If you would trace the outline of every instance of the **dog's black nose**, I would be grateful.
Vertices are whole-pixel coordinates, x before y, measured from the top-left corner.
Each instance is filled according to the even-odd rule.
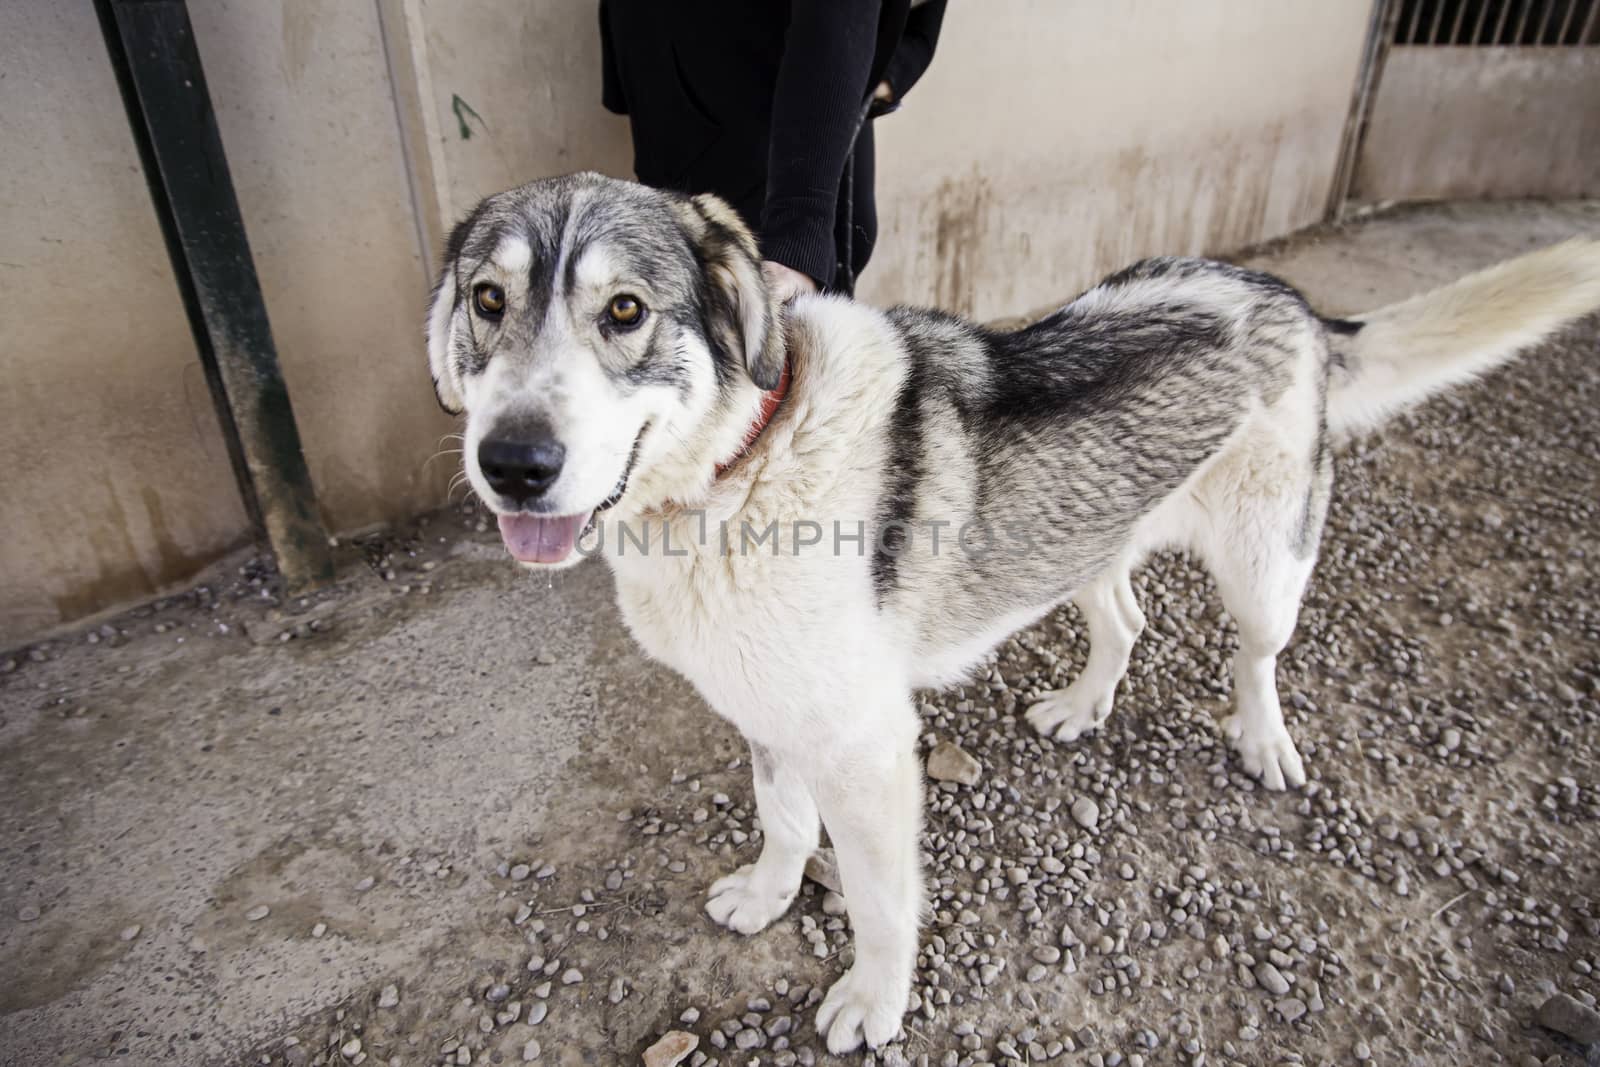
[[[558,479],[564,460],[564,446],[552,439],[531,441],[486,439],[481,443],[478,450],[479,467],[490,487],[504,496],[519,503],[535,500]]]

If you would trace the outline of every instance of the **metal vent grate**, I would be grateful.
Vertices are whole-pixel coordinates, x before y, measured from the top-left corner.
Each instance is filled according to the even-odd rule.
[[[1482,46],[1561,46],[1600,45],[1600,0],[1402,0],[1393,43],[1401,45]]]

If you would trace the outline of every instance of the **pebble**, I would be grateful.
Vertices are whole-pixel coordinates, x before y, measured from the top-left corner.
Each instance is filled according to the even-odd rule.
[[[1565,993],[1556,993],[1548,998],[1537,1011],[1537,1020],[1540,1025],[1565,1035],[1581,1045],[1600,1044],[1600,1013]]]
[[[522,1060],[525,1062],[530,1062],[538,1059],[542,1052],[541,1044],[537,1038],[530,1038],[524,1045],[522,1051]]]
[[[643,1057],[644,1067],[674,1067],[695,1051],[699,1043],[699,1037],[691,1032],[673,1030],[666,1033],[646,1050]]]
[[[1092,832],[1097,828],[1100,816],[1100,809],[1098,803],[1090,797],[1081,796],[1073,801],[1070,810],[1073,819],[1081,827]]]
[[[270,914],[270,908],[266,905],[257,905],[248,910],[244,916],[247,921],[255,922],[265,918]]]
[[[571,985],[583,982],[584,977],[581,971],[576,968],[568,968],[562,974],[560,979],[563,985]]]
[[[31,905],[27,905],[20,907],[17,913],[17,917],[19,921],[26,923],[37,921],[40,917],[41,913],[38,907]]]
[[[804,876],[836,894],[842,892],[842,884],[833,850],[829,848],[819,848],[808,857],[804,870]]]
[[[142,929],[141,925],[137,924],[132,924],[123,928],[119,934],[119,940],[126,942],[131,941],[138,937]]]
[[[1287,980],[1276,966],[1269,962],[1262,962],[1257,965],[1254,971],[1255,978],[1263,988],[1276,996],[1283,996],[1289,992],[1290,986]]]
[[[542,1000],[536,1000],[529,1005],[525,1017],[525,1022],[529,1025],[538,1025],[546,1019],[548,1012],[548,1003]]]
[[[928,777],[936,781],[945,781],[974,786],[982,779],[982,766],[979,761],[953,742],[941,741],[928,756],[926,768]]]
[[[383,987],[377,1002],[378,1008],[392,1008],[398,1005],[399,1001],[398,987],[392,983]]]

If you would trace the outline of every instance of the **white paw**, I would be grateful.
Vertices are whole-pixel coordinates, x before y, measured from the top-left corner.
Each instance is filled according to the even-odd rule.
[[[1272,729],[1247,730],[1241,714],[1235,713],[1223,719],[1222,728],[1241,760],[1248,773],[1259,778],[1266,789],[1279,792],[1287,787],[1299,788],[1305,784],[1306,778],[1302,760],[1286,728],[1280,724]]]
[[[742,934],[753,934],[765,928],[788,909],[798,889],[797,883],[779,885],[760,871],[759,864],[749,864],[722,878],[711,886],[705,910],[715,922]]]
[[[1114,692],[1096,687],[1097,691],[1084,686],[1081,678],[1064,689],[1051,693],[1030,707],[1026,713],[1027,721],[1040,733],[1063,742],[1071,742],[1099,726],[1108,718],[1112,708]]]
[[[891,1041],[899,1033],[902,1019],[909,1000],[909,982],[884,981],[857,966],[852,968],[832,986],[819,1007],[816,1018],[816,1031],[825,1037],[829,1052],[836,1055],[856,1050],[864,1040],[868,1047],[875,1049]]]

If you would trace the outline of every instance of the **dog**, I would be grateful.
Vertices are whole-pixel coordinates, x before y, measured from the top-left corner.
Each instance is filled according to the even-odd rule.
[[[748,740],[764,843],[758,859],[712,884],[706,909],[716,922],[748,935],[768,926],[790,906],[824,825],[835,848],[854,940],[854,962],[821,1002],[815,1024],[834,1054],[893,1040],[909,1000],[922,900],[918,837],[923,790],[913,689],[954,683],[1007,636],[1069,599],[1082,610],[1092,647],[1081,675],[1025,712],[1037,731],[1067,742],[1105,722],[1144,619],[1128,577],[1147,551],[1183,546],[1205,561],[1238,628],[1233,711],[1221,725],[1245,769],[1272,791],[1305,783],[1305,770],[1279,710],[1274,659],[1290,639],[1329,505],[1335,441],[1497,365],[1600,304],[1600,241],[1574,240],[1481,272],[1445,288],[1351,319],[1322,318],[1283,280],[1206,259],[1154,258],[1117,273],[1053,313],[1016,332],[995,332],[938,310],[872,308],[827,294],[774,305],[753,236],[727,204],[582,173],[538,182],[485,199],[453,230],[426,322],[430,368],[441,406],[464,417],[464,472],[495,515],[509,553],[528,569],[562,568],[598,553],[612,566],[622,617],[643,648],[687,678]]]

